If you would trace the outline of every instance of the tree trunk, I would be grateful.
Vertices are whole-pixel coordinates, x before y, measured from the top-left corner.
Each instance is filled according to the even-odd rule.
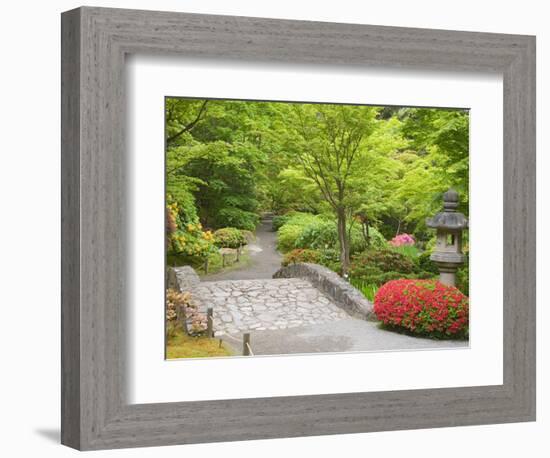
[[[367,217],[363,217],[361,221],[362,234],[366,243],[367,248],[370,248],[370,235],[369,224],[369,220]]]
[[[348,235],[346,229],[346,217],[345,210],[342,206],[337,209],[337,223],[338,233],[340,252],[340,257],[342,273],[343,276],[346,275],[349,269],[350,259],[349,240]]]

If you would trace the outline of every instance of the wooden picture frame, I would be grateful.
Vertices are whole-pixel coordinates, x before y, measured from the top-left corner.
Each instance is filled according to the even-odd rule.
[[[535,37],[526,36],[388,27],[83,7],[62,14],[62,444],[82,450],[302,436],[527,421],[535,420]],[[126,402],[125,339],[126,276],[125,207],[125,54],[148,53],[281,62],[356,65],[503,73],[504,82],[504,369],[502,385],[449,388],[133,405]]]

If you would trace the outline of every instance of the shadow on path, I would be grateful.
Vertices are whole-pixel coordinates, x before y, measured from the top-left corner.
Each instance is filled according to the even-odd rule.
[[[290,329],[257,331],[252,330],[250,339],[251,347],[255,355],[276,355],[322,353],[343,352],[388,351],[429,350],[446,350],[451,349],[460,350],[469,349],[469,341],[435,340],[426,338],[409,336],[381,329],[375,323],[350,317],[341,320]],[[239,334],[233,339],[229,340],[221,336],[225,343],[233,349],[237,355],[241,355],[242,347],[239,343],[243,336]]]

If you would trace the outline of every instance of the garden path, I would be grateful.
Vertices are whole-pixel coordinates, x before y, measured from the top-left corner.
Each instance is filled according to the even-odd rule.
[[[199,283],[192,291],[201,311],[205,312],[207,307],[213,307],[215,336],[220,338],[238,354],[242,351],[242,332],[251,333],[251,344],[254,354],[262,355],[328,352],[402,350],[452,348],[468,348],[468,342],[460,341],[441,341],[404,335],[380,329],[376,323],[355,318],[349,315],[310,283],[305,279],[289,278],[283,279],[232,280]]]
[[[202,281],[236,280],[255,279],[269,279],[281,266],[282,255],[276,250],[276,232],[272,232],[272,223],[270,218],[263,218],[255,233],[256,239],[246,247],[250,255],[251,262],[242,268],[235,267],[230,270],[208,275],[202,277]]]
[[[201,282],[192,291],[200,310],[205,313],[207,307],[212,307],[214,314],[214,328],[217,336],[232,334],[254,330],[270,330],[287,329],[307,325],[325,323],[338,320],[349,319],[349,315],[335,304],[307,280],[295,278],[288,279],[271,279],[237,280],[209,282]]]

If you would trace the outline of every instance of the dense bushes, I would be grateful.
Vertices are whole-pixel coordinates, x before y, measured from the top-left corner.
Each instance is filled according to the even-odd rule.
[[[365,239],[359,226],[354,226],[350,232],[352,257],[347,279],[364,294],[370,301],[379,287],[393,280],[424,280],[437,278],[439,272],[436,265],[430,259],[430,251],[421,252],[417,247],[414,237],[408,234],[399,234],[389,244],[375,228],[369,228],[371,246],[367,249]],[[293,212],[276,218],[273,223],[273,227],[278,229],[277,239],[278,249],[284,253],[283,265],[304,262],[316,263],[327,267],[336,272],[341,273],[341,268],[337,228],[333,218],[305,213]],[[468,266],[466,265],[457,272],[457,287],[463,294],[468,295]]]
[[[224,226],[233,227],[250,231],[254,231],[259,222],[259,217],[256,213],[233,207],[227,207],[220,210],[217,215],[216,221],[216,227]]]
[[[306,225],[295,242],[295,247],[300,248],[327,249],[338,245],[338,234],[336,222],[332,220],[326,220],[324,221],[315,221]],[[350,253],[356,253],[367,248],[366,241],[358,225],[353,225],[350,231]],[[382,236],[374,227],[369,228],[370,244],[370,248],[382,248],[386,242]]]
[[[297,239],[300,235],[303,229],[302,227],[297,225],[285,224],[279,230],[277,234],[277,246],[278,250],[284,253],[288,252],[295,248],[295,243]]]
[[[382,250],[372,250],[363,252],[353,257],[352,262],[352,269],[350,269],[350,275],[353,271],[354,276],[363,276],[363,272],[365,268],[374,267],[378,268],[383,272],[388,272],[394,270],[403,273],[413,273],[415,270],[415,264],[411,259],[404,255],[389,249],[384,249]]]
[[[378,319],[385,325],[406,330],[412,333],[437,338],[467,338],[469,321],[469,299],[456,288],[447,286],[435,280],[415,280],[401,279],[388,282],[379,289],[374,298],[374,311]]]
[[[272,220],[272,230],[275,232],[279,230],[282,226],[288,222],[291,216],[290,212],[287,214],[274,216]]]
[[[321,257],[321,253],[317,250],[305,249],[294,249],[284,255],[282,263],[283,266],[287,266],[291,264],[302,263],[319,263]]]
[[[295,248],[295,242],[307,224],[315,221],[318,217],[308,213],[292,212],[275,218],[272,223],[274,228],[277,227],[277,247],[281,252],[285,253]]]
[[[322,250],[333,249],[338,246],[338,234],[335,220],[331,217],[306,213],[294,212],[273,218],[273,228],[278,231],[277,238],[277,243],[278,249],[284,253],[296,248]],[[359,225],[355,225],[350,228],[351,242],[351,252],[355,253],[363,250],[367,247],[366,242]],[[381,248],[385,246],[386,242],[383,236],[373,226],[369,230],[371,248]]]
[[[221,248],[238,248],[242,246],[247,244],[247,240],[245,236],[241,230],[231,227],[227,227],[225,228],[219,229],[214,232],[214,241],[216,245]]]
[[[353,256],[349,272],[349,277],[355,281],[360,281],[365,284],[379,286],[391,280],[406,278],[433,278],[435,275],[432,271],[422,269],[414,260],[403,254],[392,249],[384,249],[380,250],[369,250]]]
[[[207,318],[205,314],[198,311],[198,307],[193,300],[190,292],[179,292],[170,288],[166,290],[166,331],[167,337],[172,337],[176,332],[178,325],[178,307],[182,313],[184,313],[188,323],[187,331],[192,334],[201,334],[206,328],[206,322]]]
[[[456,277],[457,283],[457,288],[463,292],[464,294],[469,296],[469,267],[468,258],[467,256],[465,265],[458,269]]]
[[[388,249],[373,251],[375,250],[366,251],[352,257],[352,260],[349,271],[349,276],[354,279],[363,281],[368,284],[374,284],[379,286],[389,280],[399,278],[403,278],[404,275],[413,274],[415,270],[414,262],[407,257],[401,254]]]
[[[435,263],[430,259],[431,252],[424,252],[414,257],[414,261],[416,265],[417,271],[424,272],[431,272],[435,277],[438,273],[438,269]]]

